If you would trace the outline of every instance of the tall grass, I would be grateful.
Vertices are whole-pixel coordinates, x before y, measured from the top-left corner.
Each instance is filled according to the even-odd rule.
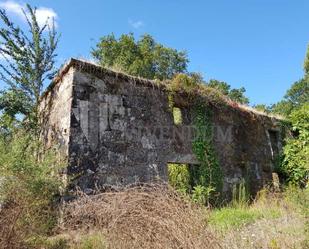
[[[26,247],[28,242],[37,236],[48,235],[57,224],[57,210],[55,201],[61,185],[61,181],[58,170],[61,164],[52,152],[45,154],[43,159],[41,152],[39,143],[32,139],[31,134],[26,134],[23,132],[17,132],[12,136],[4,136],[0,137],[0,175],[1,179],[0,198],[1,205],[0,212],[0,248],[19,248]]]

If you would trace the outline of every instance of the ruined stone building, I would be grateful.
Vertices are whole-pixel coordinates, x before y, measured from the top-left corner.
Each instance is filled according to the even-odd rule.
[[[113,185],[125,185],[138,182],[149,182],[157,179],[168,180],[167,167],[168,163],[184,163],[198,166],[199,162],[192,151],[192,142],[189,136],[192,120],[190,103],[184,94],[175,97],[174,105],[180,111],[182,122],[176,125],[168,100],[169,90],[162,84],[157,84],[153,81],[138,78],[115,72],[87,62],[71,59],[59,72],[43,96],[41,102],[41,111],[43,123],[43,140],[47,148],[59,143],[61,152],[67,159],[67,173],[72,182],[85,190],[92,189],[96,186]],[[214,128],[213,144],[224,176],[223,192],[230,191],[233,185],[239,182],[246,177],[250,184],[250,191],[255,192],[271,179],[275,158],[281,148],[281,137],[278,121],[274,118],[238,106],[228,105],[219,108],[215,105],[209,105],[213,112],[212,121]]]

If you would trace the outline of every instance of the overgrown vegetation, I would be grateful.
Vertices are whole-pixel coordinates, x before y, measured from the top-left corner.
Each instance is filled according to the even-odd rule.
[[[290,186],[283,192],[279,193],[275,193],[265,189],[261,190],[252,204],[247,203],[245,206],[243,202],[238,203],[235,199],[231,205],[213,211],[209,213],[209,221],[210,225],[227,248],[269,248],[273,249],[278,248],[308,248],[309,244],[308,235],[308,225],[307,221],[309,208],[308,203],[309,194],[308,190],[303,190]]]
[[[126,72],[132,75],[139,76],[150,79],[170,79],[177,74],[186,72],[187,68],[188,59],[185,52],[163,46],[162,44],[156,42],[153,37],[147,34],[143,35],[140,40],[136,41],[133,34],[122,34],[119,39],[115,38],[114,34],[108,35],[101,38],[95,49],[92,50],[93,57],[97,59],[102,66],[109,67]]]
[[[192,114],[193,122],[196,132],[192,146],[193,151],[200,163],[200,165],[189,169],[186,165],[169,165],[169,183],[182,193],[189,194],[194,201],[200,203],[210,205],[210,200],[214,201],[216,196],[220,195],[223,182],[223,177],[221,169],[217,159],[213,145],[213,136],[212,115],[208,107],[208,103],[201,97],[195,95],[192,99],[193,112]],[[184,90],[190,94],[202,86],[202,77],[197,74],[191,74],[191,76],[183,74],[179,74],[171,81],[171,93],[169,99],[170,106],[173,107],[174,103],[172,99],[174,91]],[[174,107],[173,109],[172,107],[174,119],[175,119]],[[175,124],[179,124],[177,121]]]
[[[33,139],[33,134],[25,133],[21,131],[15,131],[14,136],[0,136],[0,174],[1,178],[0,199],[0,248],[21,248],[26,246],[31,240],[43,235],[49,235],[57,224],[58,211],[56,202],[62,183],[59,173],[61,163],[52,152],[41,154],[40,145],[37,141]]]
[[[36,16],[36,9],[27,4],[23,11],[29,30],[25,31],[11,21],[4,10],[0,8],[0,20],[2,24],[0,30],[0,53],[3,60],[0,65],[0,80],[6,84],[6,89],[0,92],[0,228],[0,248],[30,248],[33,243],[42,236],[50,235],[57,224],[59,191],[62,186],[62,182],[60,174],[61,162],[57,151],[44,151],[38,139],[39,135],[39,122],[38,109],[39,101],[43,88],[43,84],[46,79],[50,80],[54,73],[55,51],[58,41],[58,37],[54,27],[47,24],[40,26]]]
[[[23,30],[12,22],[9,18],[4,9],[0,9],[0,20],[1,24],[0,33],[0,54],[3,60],[0,65],[0,80],[6,84],[7,88],[0,91],[0,111],[2,111],[1,122],[4,127],[8,128],[22,117],[26,117],[27,121],[22,123],[32,129],[34,129],[38,121],[38,103],[43,90],[43,84],[45,80],[51,80],[55,73],[54,66],[58,41],[58,36],[56,31],[54,25],[48,25],[48,19],[43,26],[40,26],[36,16],[36,9],[27,4],[25,10],[20,10],[24,12],[24,17],[27,21],[29,30]]]
[[[150,185],[146,186],[129,188],[122,191],[111,193],[105,193],[95,196],[82,196],[76,201],[68,204],[65,210],[65,225],[67,229],[79,233],[87,232],[87,226],[96,232],[102,231],[106,239],[106,248],[113,248],[188,248],[220,248],[218,243],[215,238],[208,230],[206,226],[204,209],[196,206],[181,196],[176,192],[166,186],[156,185]]]
[[[192,149],[200,163],[196,173],[194,176],[197,186],[203,187],[205,195],[211,197],[214,195],[219,195],[222,189],[223,183],[223,174],[216,155],[213,144],[213,134],[212,119],[211,115],[210,110],[205,103],[205,101],[197,100],[194,106],[193,123],[196,128],[197,133],[192,145]]]
[[[292,134],[288,137],[286,139],[281,160],[278,168],[278,172],[285,176],[286,180],[291,183],[303,187],[308,187],[309,181],[309,114],[309,80],[308,61],[309,49],[308,51],[305,60],[304,68],[305,72],[304,78],[296,82],[295,82],[287,92],[283,100],[278,103],[271,108],[268,109],[273,112],[278,112],[285,115],[287,120],[292,125]]]
[[[287,139],[286,144],[284,148],[284,158],[282,168],[291,183],[304,187],[308,187],[309,181],[309,102],[306,103],[297,110],[293,111],[290,116],[291,121],[293,126],[292,128],[296,135]]]
[[[231,86],[225,82],[212,79],[208,82],[205,82],[201,74],[187,71],[187,66],[189,61],[186,52],[166,47],[155,41],[153,37],[148,34],[143,35],[139,40],[135,40],[133,33],[121,35],[118,39],[113,34],[102,37],[97,44],[95,49],[92,50],[92,56],[103,66],[112,68],[133,75],[143,77],[149,79],[168,80],[172,80],[172,86],[175,90],[181,88],[185,90],[191,90],[197,83],[205,85],[216,90],[222,94],[228,97],[232,100],[242,104],[249,104],[249,100],[245,95],[246,91],[244,87],[238,88],[231,88]]]
[[[204,206],[196,205],[166,186],[154,185],[143,186],[125,189],[115,192],[108,192],[95,196],[81,195],[78,200],[68,203],[64,211],[64,226],[57,235],[43,239],[37,241],[36,247],[50,249],[55,248],[59,249],[70,248],[74,249],[121,248],[218,248],[234,249],[279,248],[285,249],[290,248],[308,248],[308,239],[305,220],[308,214],[309,194],[307,190],[301,190],[292,186],[281,193],[274,193],[266,189],[261,190],[253,204],[245,203],[237,198],[228,206],[220,209],[208,209]]]
[[[309,82],[309,52],[307,53],[304,67],[305,75],[302,79],[293,84],[282,101],[271,107],[261,105],[257,107],[264,111],[285,114],[293,126],[293,136],[287,139],[282,159],[278,165],[279,170],[284,174],[291,185],[282,192],[261,191],[254,203],[249,203],[245,183],[234,187],[232,203],[218,209],[209,204],[219,198],[222,185],[222,174],[212,143],[212,114],[209,110],[207,102],[193,94],[197,92],[201,96],[206,95],[212,104],[225,103],[227,97],[234,101],[245,104],[249,103],[244,88],[233,89],[225,82],[214,80],[205,82],[200,74],[187,72],[188,59],[185,52],[165,47],[157,42],[149,35],[142,36],[137,42],[132,34],[122,35],[118,40],[112,35],[103,37],[91,54],[103,65],[124,71],[130,74],[152,79],[170,80],[170,108],[174,113],[176,125],[182,125],[181,110],[173,109],[173,93],[182,90],[194,97],[191,103],[194,107],[193,122],[197,129],[197,135],[191,146],[201,164],[193,169],[186,165],[170,165],[169,170],[170,182],[182,195],[167,187],[154,185],[124,189],[93,196],[80,195],[78,200],[72,201],[65,206],[62,226],[57,226],[60,192],[63,186],[60,172],[62,164],[56,151],[42,151],[38,138],[38,105],[40,96],[43,90],[43,82],[54,75],[55,52],[58,42],[58,36],[54,27],[46,24],[41,28],[36,19],[35,9],[27,5],[24,15],[28,23],[29,31],[24,31],[18,27],[9,19],[4,10],[0,10],[0,18],[3,24],[0,30],[0,54],[7,62],[0,64],[0,78],[8,87],[0,93],[0,248],[37,248],[56,249],[73,248],[77,249],[104,248],[267,248],[309,248],[308,236],[309,196],[308,189],[309,167],[309,104],[308,86]]]

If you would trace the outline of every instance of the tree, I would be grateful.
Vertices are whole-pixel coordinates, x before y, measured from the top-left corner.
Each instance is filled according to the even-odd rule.
[[[261,111],[267,113],[271,112],[270,111],[269,108],[270,107],[264,104],[258,104],[253,106],[256,110]]]
[[[304,68],[305,74],[303,78],[293,83],[290,89],[288,89],[283,99],[271,107],[271,111],[285,116],[286,117],[287,117],[291,114],[293,110],[300,108],[302,105],[309,102],[309,45],[308,48],[305,58],[304,63]]]
[[[4,25],[0,29],[0,55],[4,58],[5,62],[0,64],[0,79],[7,85],[7,89],[0,92],[0,110],[15,119],[17,115],[24,115],[27,119],[28,123],[34,125],[37,123],[37,116],[39,99],[42,93],[44,81],[53,77],[55,73],[54,67],[56,54],[55,52],[58,42],[58,37],[54,24],[48,26],[48,20],[41,28],[36,17],[36,9],[27,4],[26,10],[22,10],[27,21],[29,30],[25,31],[13,23],[9,18],[4,10],[0,8],[0,19]]]
[[[296,132],[297,136],[293,138],[289,138],[286,142],[284,149],[284,161],[282,167],[284,172],[288,177],[289,181],[293,183],[298,185],[305,186],[309,184],[309,102],[304,104],[300,108],[293,111],[290,116],[290,121],[292,122],[293,130]]]
[[[245,95],[246,90],[244,89],[246,88],[242,87],[238,89],[231,89],[228,95],[230,98],[231,99],[239,103],[244,104],[249,104],[249,100]]]
[[[307,51],[304,63],[304,68],[305,74],[309,74],[309,44],[307,50]]]
[[[218,90],[223,94],[227,96],[229,93],[231,86],[225,82],[216,80],[214,79],[212,79],[206,84],[210,87],[214,88]]]
[[[246,88],[242,87],[238,89],[231,89],[231,86],[225,82],[212,79],[206,84],[210,87],[214,88],[218,90],[223,94],[227,96],[232,100],[242,104],[249,104],[249,100],[245,95],[246,90],[244,89]]]
[[[294,110],[301,107],[304,104],[309,102],[309,76],[307,75],[302,79],[294,83],[291,87],[287,92],[282,100],[276,104],[271,107],[272,111],[272,112],[280,114],[285,116],[288,117],[291,113]]]
[[[163,46],[155,41],[152,36],[146,34],[141,37],[140,40],[136,41],[132,33],[122,35],[117,40],[113,34],[102,37],[100,41],[92,51],[92,56],[99,61],[102,66],[109,67],[123,71],[129,74],[144,77],[150,79],[171,79],[175,75],[179,73],[185,73],[187,69],[188,58],[185,52]]]

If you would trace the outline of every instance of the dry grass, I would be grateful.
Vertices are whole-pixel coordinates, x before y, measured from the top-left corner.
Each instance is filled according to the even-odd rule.
[[[106,239],[107,248],[155,248],[160,249],[171,248],[221,248],[214,236],[209,232],[206,226],[204,210],[183,199],[174,191],[165,186],[151,185],[152,186],[136,187],[117,192],[104,193],[94,196],[83,196],[66,206],[64,218],[65,224],[65,228],[70,231],[78,231],[76,232],[95,230],[104,232]]]
[[[274,193],[267,190],[261,191],[255,202],[249,205],[235,203],[223,208],[210,210],[196,205],[180,196],[166,185],[148,185],[146,186],[137,186],[116,191],[103,193],[91,196],[81,194],[76,200],[66,204],[64,208],[63,225],[56,235],[49,237],[39,236],[35,229],[42,228],[31,225],[36,223],[31,222],[25,226],[17,222],[21,215],[25,215],[24,206],[17,203],[7,203],[0,211],[0,248],[79,249],[91,249],[156,248],[160,249],[171,248],[195,249],[212,248],[241,249],[305,249],[309,248],[308,232],[309,196],[308,190],[289,189],[282,193]],[[30,241],[29,236],[32,232],[34,240]]]
[[[12,201],[11,201],[2,205],[1,209],[0,210],[0,248],[21,248],[22,244],[22,240],[24,237],[24,231],[17,229],[16,224],[17,220],[19,219],[22,212],[22,208],[16,203]]]
[[[299,249],[303,248],[304,249],[309,248],[304,244],[306,237],[304,230],[304,223],[303,218],[292,215],[284,215],[283,217],[272,219],[268,219],[264,218],[257,221],[251,224],[240,229],[235,229],[221,235],[222,243],[226,249],[237,249],[241,248],[252,249],[258,249],[262,248],[273,249],[293,249],[291,248]]]

